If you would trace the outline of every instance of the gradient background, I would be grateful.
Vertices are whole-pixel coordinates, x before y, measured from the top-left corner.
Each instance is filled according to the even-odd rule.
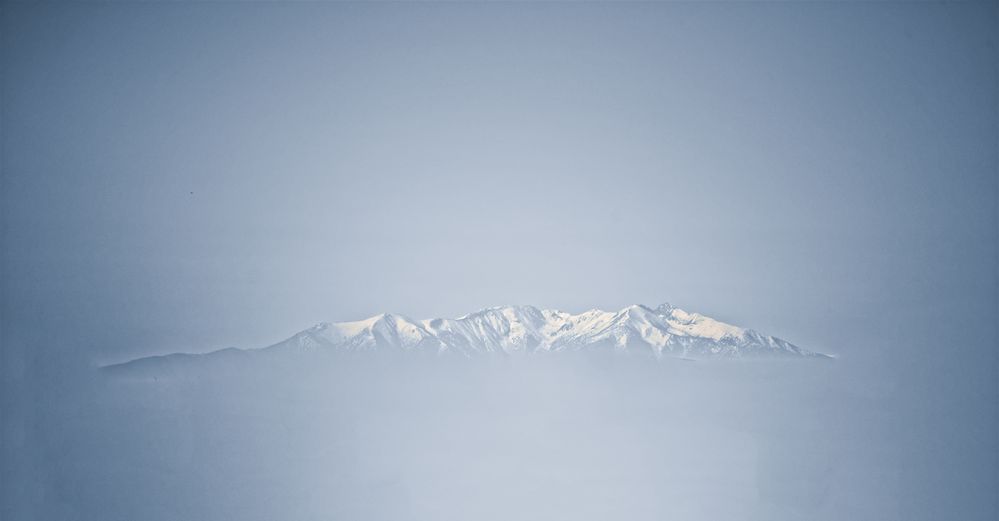
[[[997,11],[995,3],[334,4],[330,3],[5,3],[2,8],[2,319],[5,455],[22,458],[5,466],[5,508],[27,501],[8,485],[51,461],[24,456],[41,427],[33,418],[79,370],[149,354],[269,345],[321,320],[351,320],[388,310],[420,318],[455,316],[486,306],[517,303],[577,311],[664,302],[773,334],[869,368],[868,376],[907,406],[903,451],[914,469],[895,492],[910,518],[994,519],[997,476],[997,117]]]

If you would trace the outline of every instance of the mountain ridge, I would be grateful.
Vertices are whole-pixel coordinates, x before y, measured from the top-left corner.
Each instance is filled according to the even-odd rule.
[[[415,320],[400,314],[384,313],[360,320],[343,322],[321,322],[273,345],[252,349],[236,349],[242,352],[329,352],[352,353],[395,352],[458,356],[470,358],[483,355],[506,355],[593,351],[645,355],[655,359],[670,358],[695,359],[757,357],[761,356],[827,358],[832,356],[804,349],[783,339],[719,321],[698,313],[690,313],[666,302],[654,308],[637,304],[615,311],[592,309],[576,314],[554,309],[543,309],[528,305],[509,305],[486,308],[455,318],[439,318]],[[182,352],[169,355],[142,358],[116,365],[121,366],[139,362],[149,364],[152,359],[184,358]],[[234,347],[200,355],[187,355],[192,359],[212,356],[222,352],[231,357]]]

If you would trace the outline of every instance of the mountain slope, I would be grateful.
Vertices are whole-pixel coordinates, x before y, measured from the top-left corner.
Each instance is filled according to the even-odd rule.
[[[382,314],[358,321],[318,324],[272,346],[247,350],[230,348],[201,355],[179,353],[138,359],[104,367],[113,372],[164,374],[184,374],[191,367],[214,367],[230,370],[247,361],[250,354],[273,356],[271,362],[295,358],[284,355],[303,353],[352,354],[372,353],[385,354],[402,353],[465,358],[575,352],[598,352],[644,356],[656,359],[669,358],[697,359],[755,357],[798,357],[827,358],[831,356],[803,349],[785,340],[721,322],[697,313],[691,313],[663,303],[655,309],[636,304],[617,311],[591,310],[577,314],[526,306],[504,306],[485,309],[454,319],[413,320],[398,314]]]
[[[486,309],[454,319],[413,320],[400,315],[384,314],[355,322],[321,323],[267,349],[272,350],[336,350],[348,352],[392,351],[463,355],[532,353],[598,350],[650,355],[658,359],[665,356],[699,358],[771,355],[784,356],[825,356],[801,348],[784,340],[718,321],[702,315],[663,304],[654,309],[637,304],[614,312],[593,309],[576,315],[556,310],[539,309],[532,306],[505,306]]]

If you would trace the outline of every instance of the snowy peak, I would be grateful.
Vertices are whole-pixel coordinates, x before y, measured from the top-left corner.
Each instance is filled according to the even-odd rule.
[[[383,347],[396,347],[406,350],[418,347],[427,342],[435,343],[435,337],[420,323],[399,315],[381,314],[363,320],[337,323],[323,322],[297,334],[278,345],[291,344],[305,349],[336,348],[359,351]]]
[[[664,303],[654,308],[641,305],[632,305],[618,311],[591,310],[576,314],[527,306],[503,306],[484,309],[453,319],[440,318],[415,321],[401,315],[383,314],[357,321],[336,323],[321,323],[269,348],[318,350],[323,349],[351,352],[392,350],[396,351],[459,355],[469,357],[484,354],[504,354],[599,350],[665,357],[703,358],[769,355],[788,356],[825,356],[802,349],[784,340],[729,324]]]

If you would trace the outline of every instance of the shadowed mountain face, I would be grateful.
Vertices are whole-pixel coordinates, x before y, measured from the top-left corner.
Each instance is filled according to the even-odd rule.
[[[666,303],[654,308],[635,304],[615,312],[596,309],[577,314],[528,306],[504,306],[485,309],[454,319],[415,320],[396,314],[381,314],[364,320],[335,323],[324,322],[296,334],[284,341],[260,350],[272,355],[280,352],[387,353],[399,352],[422,355],[442,355],[464,357],[572,352],[602,352],[666,358],[730,358],[764,356],[825,358],[829,356],[803,349],[785,340],[721,322],[697,313],[690,313]],[[169,360],[213,358],[238,358],[242,351],[231,348],[206,355],[172,355],[130,361],[126,366],[150,365]]]

